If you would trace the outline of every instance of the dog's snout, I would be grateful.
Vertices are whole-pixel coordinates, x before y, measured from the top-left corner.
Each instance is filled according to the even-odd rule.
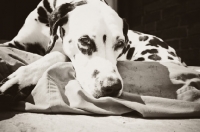
[[[123,81],[119,73],[116,65],[111,58],[106,58],[95,56],[90,59],[86,65],[86,68],[81,70],[80,72],[77,72],[77,76],[80,81],[79,81],[85,91],[92,95],[93,97],[98,98],[109,96],[112,97],[118,97],[121,95],[123,87]],[[82,72],[84,74],[79,74]]]
[[[101,89],[102,94],[105,96],[109,96],[113,97],[117,96],[122,88],[122,84],[120,79],[108,78],[106,79],[105,79],[103,83],[104,85]]]

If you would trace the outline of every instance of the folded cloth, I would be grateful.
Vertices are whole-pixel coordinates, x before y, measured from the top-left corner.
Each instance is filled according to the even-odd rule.
[[[31,63],[39,59],[40,57],[41,59],[41,56],[23,51],[13,48],[7,47],[3,47],[0,43],[0,80],[4,79],[6,77],[15,71],[21,66],[23,66]]]
[[[58,113],[91,114],[120,115],[135,111],[139,112],[144,117],[148,118],[165,117],[169,118],[174,117],[200,117],[200,102],[198,101],[199,83],[200,78],[198,73],[188,68],[182,67],[175,64],[168,63],[132,62],[118,62],[118,69],[124,81],[124,90],[122,94],[119,98],[107,97],[103,97],[99,99],[94,98],[83,90],[78,82],[75,78],[75,72],[71,63],[69,62],[61,62],[55,64],[45,71],[45,72],[38,82],[36,86],[28,97],[23,101],[18,102],[11,108],[13,109],[22,111],[44,113]],[[194,91],[195,99],[189,101],[177,100],[176,98],[180,99],[184,98],[179,96],[186,97],[192,95],[186,91]],[[26,62],[25,56],[18,56],[21,60]],[[3,55],[13,54],[11,53],[17,49],[8,50],[9,53]],[[34,60],[31,53],[25,53],[30,55],[31,60]],[[7,63],[11,60],[7,60],[3,61]],[[24,52],[20,52],[19,54],[24,54]],[[40,58],[38,55],[36,60]]]

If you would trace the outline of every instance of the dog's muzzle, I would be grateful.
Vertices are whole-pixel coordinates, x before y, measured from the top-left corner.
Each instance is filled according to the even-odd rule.
[[[98,77],[95,79],[95,83],[96,89],[99,89],[96,91],[97,93],[98,94],[94,93],[94,96],[97,96],[98,99],[98,96],[102,97],[106,96],[115,97],[119,96],[120,92],[122,89],[122,83],[120,79],[116,76],[117,77],[110,76],[110,77],[108,76],[106,77]]]
[[[80,83],[84,90],[90,94],[94,96],[92,97],[98,98],[108,96],[113,97],[117,97],[121,95],[123,87],[123,83],[118,71],[116,65],[112,63],[108,60],[99,58],[95,58],[91,60],[90,61],[86,67],[78,72],[77,71],[77,76]]]

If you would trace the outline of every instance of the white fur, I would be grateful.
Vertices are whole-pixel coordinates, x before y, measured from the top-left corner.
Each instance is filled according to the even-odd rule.
[[[95,85],[94,83],[94,79],[92,78],[92,74],[95,69],[99,70],[102,78],[114,76],[113,77],[122,80],[120,76],[116,67],[117,59],[118,56],[121,51],[115,52],[113,46],[117,43],[116,39],[119,35],[121,39],[125,39],[122,31],[123,27],[122,19],[109,7],[102,2],[97,1],[90,4],[87,4],[76,8],[76,9],[69,13],[69,20],[67,24],[62,27],[66,30],[66,35],[63,41],[63,46],[64,52],[68,55],[72,62],[77,74],[77,78],[81,84],[81,85],[88,93],[92,93],[98,89],[94,89]],[[96,44],[97,48],[97,52],[94,52],[91,56],[83,55],[77,46],[79,38],[84,35],[88,35],[93,38]],[[103,41],[103,37],[104,33],[107,36],[105,44]],[[113,70],[117,71],[116,73],[112,73]],[[72,40],[72,43],[69,43],[69,40]]]
[[[69,22],[62,26],[65,30],[65,35],[63,39],[63,49],[65,53],[71,60],[76,71],[76,79],[80,82],[83,89],[89,93],[94,96],[101,91],[101,86],[96,87],[95,80],[92,75],[95,70],[98,70],[99,72],[98,78],[103,80],[106,78],[111,78],[121,80],[122,84],[123,84],[121,77],[118,72],[116,65],[118,55],[121,53],[122,49],[115,51],[113,47],[118,42],[116,38],[119,36],[119,39],[124,40],[125,38],[123,34],[123,21],[113,9],[104,3],[99,0],[87,0],[88,4],[83,5],[78,7],[69,13]],[[5,83],[0,90],[2,92],[6,91],[9,87],[16,83],[19,84],[19,90],[28,85],[28,82],[35,84],[41,76],[45,70],[56,62],[63,61],[63,59],[57,59],[56,57],[52,60],[53,53],[48,54],[41,59],[27,66],[21,68],[11,75],[9,77],[10,80]],[[21,42],[19,43],[37,42],[41,43],[46,50],[50,38],[49,34],[50,30],[46,25],[34,20],[38,18],[37,7],[27,18],[23,27],[19,32],[17,36],[12,40]],[[78,39],[82,37],[83,35],[87,35],[94,39],[97,49],[98,50],[91,55],[84,55],[78,48]],[[56,7],[60,6],[64,3],[76,2],[81,0],[57,0]],[[103,42],[103,35],[106,35],[106,43]],[[51,7],[53,4],[54,0],[49,0]],[[46,65],[36,65],[39,63],[46,63]],[[38,71],[36,74],[32,74],[33,70]],[[38,6],[43,6],[42,0]],[[106,87],[105,85],[109,85],[106,81],[103,85]],[[118,95],[122,94],[122,88]],[[63,58],[61,54],[59,58]],[[70,39],[73,42],[69,43]],[[103,96],[102,94],[97,96]],[[22,72],[26,71],[26,73]]]

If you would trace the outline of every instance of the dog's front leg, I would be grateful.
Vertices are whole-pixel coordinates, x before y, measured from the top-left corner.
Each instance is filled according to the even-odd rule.
[[[28,95],[26,94],[30,94],[30,93],[39,80],[43,74],[49,67],[58,62],[62,62],[66,61],[66,56],[59,52],[53,52],[46,55],[40,59],[26,66],[23,66],[21,67],[1,82],[0,91],[0,92],[2,95],[6,95],[12,97],[15,101],[22,100]]]

